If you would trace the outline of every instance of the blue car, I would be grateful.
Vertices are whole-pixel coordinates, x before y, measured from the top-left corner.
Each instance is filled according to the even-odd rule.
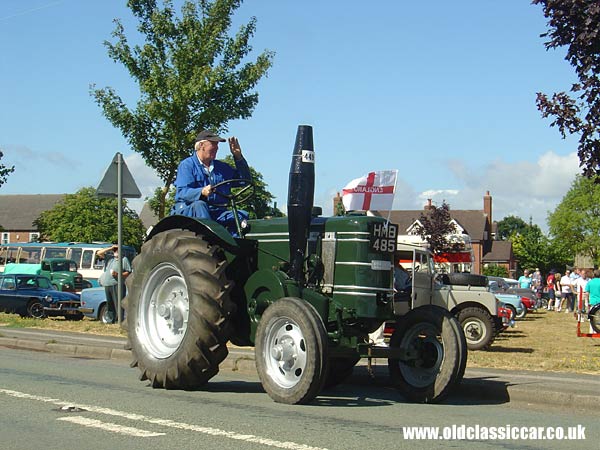
[[[525,317],[527,313],[527,308],[524,306],[520,296],[513,294],[509,294],[503,291],[500,287],[496,281],[489,281],[488,285],[490,290],[496,297],[499,301],[503,303],[506,308],[512,311],[513,315],[513,319],[521,319]]]
[[[99,320],[103,323],[107,324],[111,324],[116,322],[115,312],[108,308],[104,287],[94,287],[92,288],[83,289],[81,293],[81,305],[79,309],[82,314],[94,320]]]
[[[53,288],[50,279],[44,276],[29,274],[8,274],[0,276],[0,311],[11,313],[16,313],[24,317],[44,318],[50,316],[62,316],[69,320],[83,320],[83,314],[79,311],[80,303],[79,295],[73,293],[58,291]]]

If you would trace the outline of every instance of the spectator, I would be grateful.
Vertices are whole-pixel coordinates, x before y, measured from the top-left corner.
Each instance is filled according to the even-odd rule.
[[[543,289],[542,276],[539,268],[536,269],[532,276],[532,290],[535,292],[537,300],[537,307],[540,308],[542,307],[542,299]]]
[[[585,288],[585,292],[589,292],[589,304],[590,310],[594,306],[600,303],[600,270],[596,269],[593,272],[593,278],[588,281]],[[590,323],[590,333],[596,333],[593,329]]]
[[[581,268],[579,279],[578,277],[575,284],[577,303],[577,308],[579,321],[583,321],[583,313],[589,310],[589,292],[586,292],[585,289],[591,275],[591,273]]]
[[[565,275],[560,278],[561,292],[561,307],[564,303],[565,313],[574,312],[574,301],[572,284],[571,273],[569,270],[565,270]],[[559,309],[560,312],[560,306]]]
[[[526,269],[523,275],[518,279],[519,287],[522,288],[527,289],[531,289],[532,283],[533,281],[530,275],[530,271]]]
[[[549,273],[546,279],[546,285],[548,297],[548,303],[547,310],[552,310],[555,306],[555,289],[556,285],[555,272],[553,268]]]
[[[560,281],[562,277],[561,273],[557,272],[556,271],[554,278],[555,303],[555,307],[554,310],[558,312],[562,311],[563,303],[561,284]]]
[[[118,317],[118,306],[119,302],[118,295],[118,274],[120,270],[122,274],[121,293],[122,295],[121,300],[125,297],[126,293],[125,279],[129,276],[132,270],[128,257],[122,256],[122,263],[119,259],[118,250],[118,245],[111,245],[113,246],[102,249],[97,252],[97,257],[104,260],[104,273],[99,277],[99,282],[105,289],[108,309],[113,315],[112,321],[115,322]],[[107,258],[107,253],[112,251],[113,256],[111,260]],[[121,262],[122,264],[122,271],[121,268]]]

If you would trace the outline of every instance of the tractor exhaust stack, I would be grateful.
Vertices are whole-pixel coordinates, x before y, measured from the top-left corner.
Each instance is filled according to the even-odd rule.
[[[305,277],[303,268],[313,204],[315,179],[314,174],[314,151],[312,127],[307,125],[299,125],[298,127],[289,176],[287,212],[288,216],[289,233],[290,267],[288,275],[297,281],[302,287],[305,283]]]

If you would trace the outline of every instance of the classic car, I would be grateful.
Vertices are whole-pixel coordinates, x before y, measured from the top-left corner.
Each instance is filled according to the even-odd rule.
[[[81,320],[84,316],[79,310],[80,302],[79,295],[68,292],[62,292],[53,289],[50,279],[43,276],[28,274],[9,274],[0,276],[0,311],[19,314],[24,317],[44,318],[48,316],[62,316],[69,320]]]
[[[506,308],[512,311],[513,315],[513,319],[521,319],[525,317],[527,313],[527,309],[524,305],[520,296],[513,294],[509,294],[504,292],[498,285],[497,281],[489,281],[488,285],[490,290],[496,297],[499,301],[503,303]]]
[[[98,320],[106,324],[110,324],[115,323],[117,319],[113,310],[108,307],[104,287],[93,287],[82,290],[81,295],[81,305],[79,309],[85,316],[94,320]]]

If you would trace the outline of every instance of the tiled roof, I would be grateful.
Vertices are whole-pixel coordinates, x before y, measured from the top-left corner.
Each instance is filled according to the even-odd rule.
[[[44,211],[52,209],[56,203],[64,200],[66,194],[44,194],[26,195],[17,194],[13,195],[0,195],[0,224],[6,231],[17,230],[37,230],[33,223],[40,215]]]
[[[483,256],[483,262],[500,262],[507,261],[511,260],[513,255],[512,248],[512,241],[491,241],[491,250]]]

